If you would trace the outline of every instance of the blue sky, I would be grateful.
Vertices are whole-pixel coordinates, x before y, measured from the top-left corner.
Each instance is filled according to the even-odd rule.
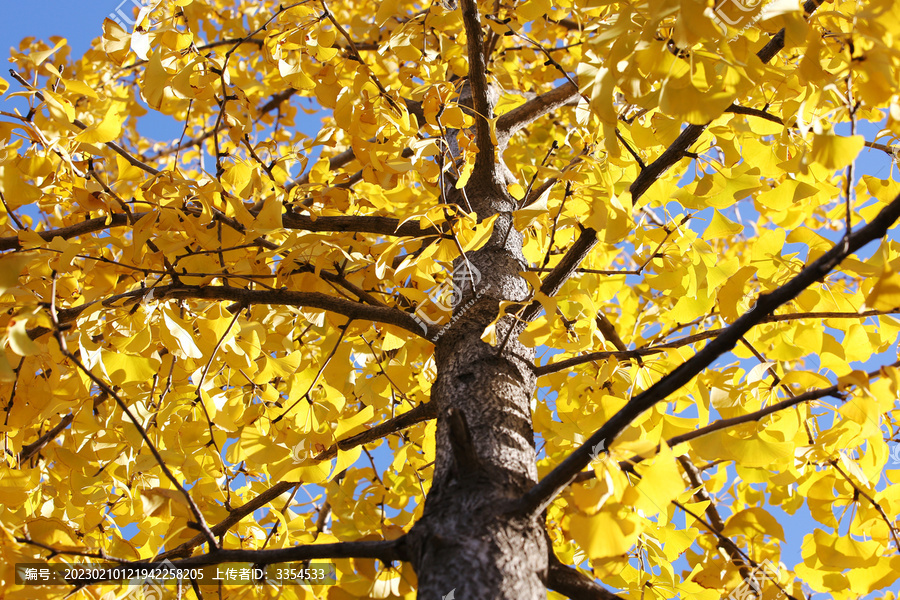
[[[0,46],[6,56],[10,46],[15,47],[22,38],[30,36],[46,39],[53,35],[59,35],[67,38],[72,46],[74,54],[82,54],[90,45],[90,41],[101,33],[101,25],[104,18],[116,9],[116,1],[90,0],[75,2],[68,0],[30,0],[26,2],[4,2],[3,17],[0,21]]]
[[[71,48],[71,58],[80,57],[91,45],[92,40],[101,35],[103,19],[112,15],[121,6],[121,11],[131,14],[132,0],[31,0],[27,1],[4,1],[0,23],[0,52],[8,59],[10,48],[17,48],[20,41],[29,36],[48,41],[51,36],[66,37]],[[180,135],[182,129],[173,119],[151,114],[141,124],[141,130],[153,131],[155,139],[171,139]],[[9,77],[8,71],[11,66],[7,63],[0,75],[10,82],[10,92],[19,91],[20,85]],[[12,105],[22,110],[26,105],[24,99],[19,99]],[[9,101],[3,103],[3,110],[9,110]]]

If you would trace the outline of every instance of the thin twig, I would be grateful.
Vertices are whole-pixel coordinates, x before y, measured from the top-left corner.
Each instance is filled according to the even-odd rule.
[[[105,382],[84,366],[78,358],[68,350],[66,341],[59,326],[56,308],[56,282],[57,278],[54,271],[52,282],[50,315],[54,326],[53,331],[61,352],[70,360],[107,395],[113,398],[135,427],[148,447],[164,474],[184,497],[196,521],[194,525],[205,537],[211,552],[217,551],[219,547],[202,514],[188,492],[169,469],[144,428],[119,395]]]
[[[633,398],[580,446],[515,503],[512,512],[519,514],[539,514],[561,490],[565,488],[592,459],[592,449],[602,442],[607,447],[626,427],[647,410],[688,383],[721,355],[731,350],[740,338],[779,307],[792,300],[814,283],[821,280],[848,256],[870,242],[884,237],[900,216],[900,195],[899,195],[865,225],[852,234],[847,241],[834,246],[783,285],[770,293],[760,294],[754,306],[692,357],[644,391]]]
[[[104,144],[121,156],[132,165],[152,175],[157,175],[159,171],[138,159],[118,144],[111,141]],[[45,99],[43,94],[32,86],[14,70],[10,69],[9,71],[12,77],[25,87],[33,92],[40,101],[44,103]],[[78,119],[74,119],[72,123],[82,130],[87,129],[88,126]]]
[[[854,489],[856,493],[864,497],[873,507],[878,512],[882,519],[886,524],[890,532],[898,551],[900,551],[900,539],[898,536],[896,528],[879,503],[850,477],[839,465],[837,459],[828,461],[845,479]]]

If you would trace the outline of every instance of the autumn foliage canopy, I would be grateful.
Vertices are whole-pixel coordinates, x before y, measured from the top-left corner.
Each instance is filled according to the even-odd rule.
[[[900,214],[900,183],[893,168],[900,142],[900,6],[891,0],[812,2],[518,0],[435,2],[152,0],[96,25],[99,35],[84,56],[72,56],[64,38],[22,41],[0,83],[0,370],[0,599],[153,597],[153,590],[114,581],[35,587],[15,580],[15,563],[160,563],[211,568],[227,563],[273,565],[313,559],[336,567],[335,586],[169,584],[166,594],[206,598],[413,598],[540,597],[520,590],[548,587],[551,597],[717,600],[760,580],[763,598],[893,598],[900,572],[900,382],[900,247],[893,224]],[[451,516],[483,501],[470,528],[495,549],[479,554]],[[153,124],[167,119],[183,130],[174,140],[156,140]],[[510,557],[494,570],[464,569],[489,555]]]

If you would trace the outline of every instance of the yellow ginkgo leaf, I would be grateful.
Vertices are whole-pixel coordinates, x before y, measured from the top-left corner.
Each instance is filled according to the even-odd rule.
[[[629,551],[636,541],[641,531],[640,523],[637,516],[629,511],[620,511],[619,514],[605,509],[592,516],[584,516],[576,513],[570,517],[569,529],[572,536],[590,558],[604,558],[623,555]]]
[[[769,512],[759,507],[750,507],[730,516],[722,532],[724,536],[732,537],[742,535],[747,539],[764,535],[772,536],[784,542],[785,536],[783,528]]]
[[[871,308],[877,310],[892,310],[900,307],[900,273],[889,268],[882,273],[877,280],[866,298],[866,305]]]
[[[630,194],[626,193],[620,196],[597,194],[592,204],[590,215],[585,219],[585,223],[598,232],[598,238],[608,243],[614,243],[620,241],[631,228],[633,221],[631,208],[632,204]]]
[[[0,349],[0,382],[10,382],[15,381],[15,372],[9,363],[6,357],[6,353]]]
[[[661,109],[672,115],[683,119],[690,123],[699,124],[707,123],[721,115],[732,102],[735,93],[729,86],[724,89],[719,89],[716,83],[707,90],[698,89],[695,79],[687,74],[680,77],[671,77],[663,84],[659,101]]]
[[[32,64],[35,67],[42,65],[48,58],[56,53],[60,49],[67,45],[67,39],[59,39],[53,47],[49,49],[37,51],[29,54],[27,58]]]
[[[281,201],[273,197],[266,200],[256,218],[252,227],[254,231],[265,234],[282,228],[282,211],[283,209]]]
[[[538,19],[543,17],[553,10],[552,4],[550,0],[526,0],[526,2],[517,6],[515,12],[518,17],[523,20],[522,22]]]
[[[43,544],[58,547],[77,547],[77,536],[66,523],[60,519],[52,518],[39,517],[34,519],[30,519],[26,524],[30,539],[32,539]]]
[[[109,352],[102,349],[101,356],[103,366],[108,378],[113,384],[121,386],[128,382],[141,382],[149,379],[156,374],[159,366],[159,360],[117,352]]]
[[[3,497],[4,503],[8,506],[22,505],[27,501],[29,492],[40,482],[40,472],[36,469],[26,472],[3,465],[0,468],[0,497]]]
[[[717,210],[715,210],[709,225],[704,232],[703,239],[708,240],[731,237],[739,233],[743,230],[743,226],[729,219],[723,215]]]
[[[846,137],[832,134],[814,134],[813,142],[808,157],[810,161],[818,163],[830,170],[842,169],[848,166],[857,156],[864,146],[865,138],[860,135]]]
[[[104,143],[112,141],[120,135],[123,122],[127,116],[122,114],[122,106],[119,102],[113,101],[102,120],[88,127],[76,136],[77,141],[89,143]]]
[[[406,336],[401,337],[397,335],[389,329],[385,333],[384,339],[382,343],[382,351],[389,351],[402,347],[407,341]]]
[[[507,191],[517,200],[521,201],[524,197],[525,192],[525,188],[521,184],[517,183],[507,184]]]
[[[276,477],[281,480],[292,481],[303,481],[307,483],[321,483],[327,480],[332,470],[331,461],[323,461],[305,465],[299,465],[291,459],[287,459],[277,464],[273,464],[270,470],[272,477]]]
[[[64,119],[70,123],[75,119],[75,111],[72,102],[68,99],[52,91],[46,90],[43,93],[51,114],[57,119]]]
[[[683,491],[686,485],[679,471],[673,453],[664,443],[651,465],[639,467],[641,478],[636,487],[640,495],[636,506],[647,514],[651,515],[666,511],[669,504],[677,495]]]
[[[515,226],[517,230],[522,231],[531,225],[537,220],[549,214],[548,201],[550,193],[549,187],[539,198],[525,207],[514,212]]]
[[[115,21],[107,17],[103,23],[103,35],[101,39],[101,46],[103,50],[112,61],[119,65],[125,61],[130,49],[130,34]]]
[[[162,64],[161,56],[159,51],[155,51],[150,56],[141,81],[141,89],[143,97],[149,106],[156,109],[160,109],[165,90],[168,84],[170,76]]]
[[[18,286],[18,279],[24,267],[34,256],[33,254],[18,253],[7,255],[0,257],[0,297],[10,289]]]
[[[17,354],[21,356],[33,356],[39,354],[41,350],[40,346],[31,339],[27,332],[27,321],[23,319],[15,320],[13,325],[9,327],[8,333],[8,337],[10,348]]]
[[[598,116],[604,123],[615,123],[618,117],[613,101],[614,97],[615,83],[613,74],[609,68],[603,66],[603,61],[592,51],[586,51],[585,58],[589,61],[579,64],[577,70],[580,92],[590,98],[590,111]]]
[[[845,536],[830,534],[820,529],[815,529],[814,533],[805,537],[802,548],[802,554],[807,565],[820,565],[840,569],[867,567],[876,564],[877,556],[883,553],[883,548],[881,544],[873,540],[858,541],[849,536]]]
[[[150,49],[150,40],[149,33],[135,28],[132,34],[130,45],[132,51],[142,60],[147,60]]]
[[[236,162],[226,166],[221,179],[228,192],[241,197],[244,191],[250,183],[253,171],[247,163],[243,161],[236,161]]]
[[[197,345],[195,341],[195,336],[192,331],[188,331],[191,327],[174,314],[171,310],[167,308],[163,312],[163,320],[166,326],[160,330],[160,334],[164,337],[170,349],[176,351],[180,350],[183,355],[190,358],[198,359],[203,357],[203,353]]]
[[[357,446],[348,450],[337,449],[337,459],[334,465],[334,472],[339,473],[354,464],[360,456],[362,451],[362,446]],[[324,464],[328,464],[327,460]]]
[[[358,431],[368,422],[374,417],[374,408],[371,406],[367,406],[350,417],[342,420],[335,431],[335,438],[341,439]]]

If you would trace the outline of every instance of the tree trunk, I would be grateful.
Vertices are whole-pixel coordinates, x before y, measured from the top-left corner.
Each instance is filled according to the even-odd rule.
[[[494,345],[481,340],[486,327],[497,317],[501,301],[523,302],[529,298],[529,288],[519,273],[525,270],[522,236],[512,225],[517,204],[505,187],[513,178],[502,158],[502,148],[495,147],[489,123],[499,93],[488,84],[482,29],[475,0],[461,0],[460,7],[467,34],[469,76],[458,100],[474,118],[478,152],[471,175],[462,193],[450,185],[444,185],[444,200],[476,213],[479,221],[497,216],[488,244],[459,258],[454,266],[454,320],[435,342],[437,372],[431,399],[437,408],[436,451],[433,481],[425,501],[424,514],[407,537],[406,553],[417,574],[419,599],[546,599],[548,548],[544,520],[533,512],[512,514],[511,506],[538,481],[531,403],[537,386],[533,369],[534,349],[524,347],[517,339],[521,329],[516,319],[508,315],[498,321]],[[445,140],[454,160],[457,150],[455,131]]]
[[[507,316],[498,323],[496,346],[480,340],[485,329],[497,315],[500,301],[524,301],[528,295],[527,285],[519,272],[525,269],[521,234],[510,226],[515,203],[497,174],[503,169],[492,169],[491,176],[470,180],[464,195],[481,220],[499,214],[489,243],[456,263],[454,274],[466,273],[454,311],[455,321],[436,342],[437,377],[432,389],[432,402],[437,403],[437,436],[434,481],[425,501],[424,514],[408,536],[408,553],[418,577],[418,598],[441,599],[452,593],[459,599],[545,599],[548,552],[544,524],[540,518],[512,518],[506,513],[511,503],[537,482],[536,459],[531,414],[537,379],[532,369],[534,350],[523,346],[512,334],[504,347],[503,342],[515,319]]]

